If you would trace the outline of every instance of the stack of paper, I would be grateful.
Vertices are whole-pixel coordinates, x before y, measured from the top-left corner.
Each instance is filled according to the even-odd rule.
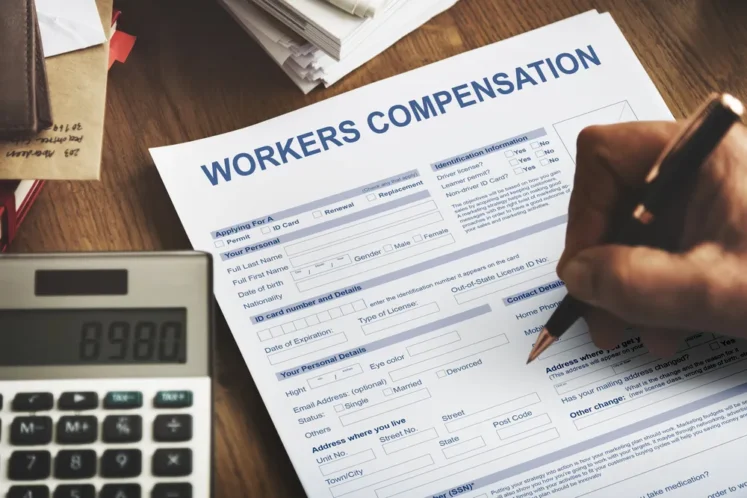
[[[384,9],[387,5],[389,0],[327,0],[328,3],[332,4],[349,13],[362,17],[372,17],[376,15],[376,13]]]
[[[256,4],[273,13],[275,18],[248,0],[220,0],[236,20],[262,47],[288,75],[305,94],[321,84],[329,86],[377,55],[407,34],[416,29],[433,17],[454,5],[457,0],[393,0],[374,18],[361,18],[347,13],[320,0],[306,0],[292,3],[296,8],[304,12],[304,23],[286,21],[287,26],[280,22],[291,18],[282,15],[274,7],[279,3],[266,0],[254,0]],[[315,19],[315,24],[310,23],[307,19]]]

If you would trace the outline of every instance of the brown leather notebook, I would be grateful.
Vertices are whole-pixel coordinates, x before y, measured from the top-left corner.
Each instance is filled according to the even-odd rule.
[[[51,126],[52,122],[43,49],[33,0],[1,0],[0,5],[0,80],[0,139],[13,139],[27,137]]]

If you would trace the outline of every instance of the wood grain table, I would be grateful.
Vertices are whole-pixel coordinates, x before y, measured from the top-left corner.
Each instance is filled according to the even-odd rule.
[[[747,0],[464,0],[334,86],[304,96],[216,2],[209,0],[120,1],[116,5],[123,10],[120,28],[139,37],[127,64],[117,64],[110,70],[101,182],[48,182],[10,249],[14,252],[105,250],[171,250],[191,247],[148,153],[149,147],[197,139],[251,125],[378,80],[530,30],[592,8],[611,12],[674,114],[680,117],[692,110],[710,90],[727,90],[747,100]],[[305,495],[224,320],[219,316],[216,427],[216,497],[296,497]]]

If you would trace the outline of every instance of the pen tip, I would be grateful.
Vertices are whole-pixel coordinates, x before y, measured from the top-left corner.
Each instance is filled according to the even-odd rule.
[[[529,355],[526,365],[532,362],[551,346],[557,339],[551,335],[547,328],[543,328]]]

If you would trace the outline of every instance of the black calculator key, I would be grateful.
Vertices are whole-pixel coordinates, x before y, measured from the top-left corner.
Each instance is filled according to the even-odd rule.
[[[23,481],[44,479],[50,476],[51,470],[51,455],[49,451],[14,451],[11,455],[8,465],[8,478],[11,480],[18,480]]]
[[[142,393],[135,391],[117,391],[107,393],[104,399],[104,408],[109,409],[125,409],[138,408],[142,407]]]
[[[87,444],[96,441],[98,429],[98,422],[95,416],[63,416],[58,419],[56,432],[57,442],[61,444]]]
[[[153,437],[155,441],[168,442],[174,442],[187,441],[192,438],[192,415],[177,414],[179,415],[158,415],[155,419],[153,425]]]
[[[152,463],[152,472],[154,476],[174,477],[191,475],[192,469],[192,450],[185,448],[175,448],[173,449],[157,449],[154,453]]]
[[[154,400],[154,406],[157,408],[183,408],[192,406],[193,400],[192,391],[184,390],[177,391],[158,391]]]
[[[72,485],[58,485],[54,492],[53,498],[95,498],[96,492],[94,485],[88,484],[76,484]]]
[[[42,445],[51,442],[52,436],[52,419],[48,416],[23,416],[14,418],[11,424],[11,444],[16,445]]]
[[[37,485],[32,486],[12,486],[9,490],[6,496],[8,498],[50,498],[49,489],[47,486]]]
[[[106,484],[101,489],[99,496],[99,498],[141,498],[141,487],[137,484]]]
[[[94,450],[64,450],[57,453],[55,460],[55,470],[54,474],[57,479],[83,479],[93,477],[96,473],[96,454]]]
[[[95,392],[63,392],[58,399],[58,409],[63,410],[86,410],[98,408],[98,394]]]
[[[151,493],[151,498],[192,498],[192,485],[189,483],[157,483],[154,487]]]
[[[141,440],[142,436],[142,417],[139,415],[113,415],[106,417],[103,423],[103,441],[110,443],[137,442]]]
[[[12,402],[12,411],[22,411],[31,412],[49,410],[53,409],[53,395],[48,392],[36,392],[32,393],[20,393],[16,394]]]
[[[114,450],[106,450],[101,457],[101,462],[100,475],[103,477],[112,477],[116,478],[135,477],[141,475],[142,459],[142,455],[140,450],[130,449],[118,449]]]

